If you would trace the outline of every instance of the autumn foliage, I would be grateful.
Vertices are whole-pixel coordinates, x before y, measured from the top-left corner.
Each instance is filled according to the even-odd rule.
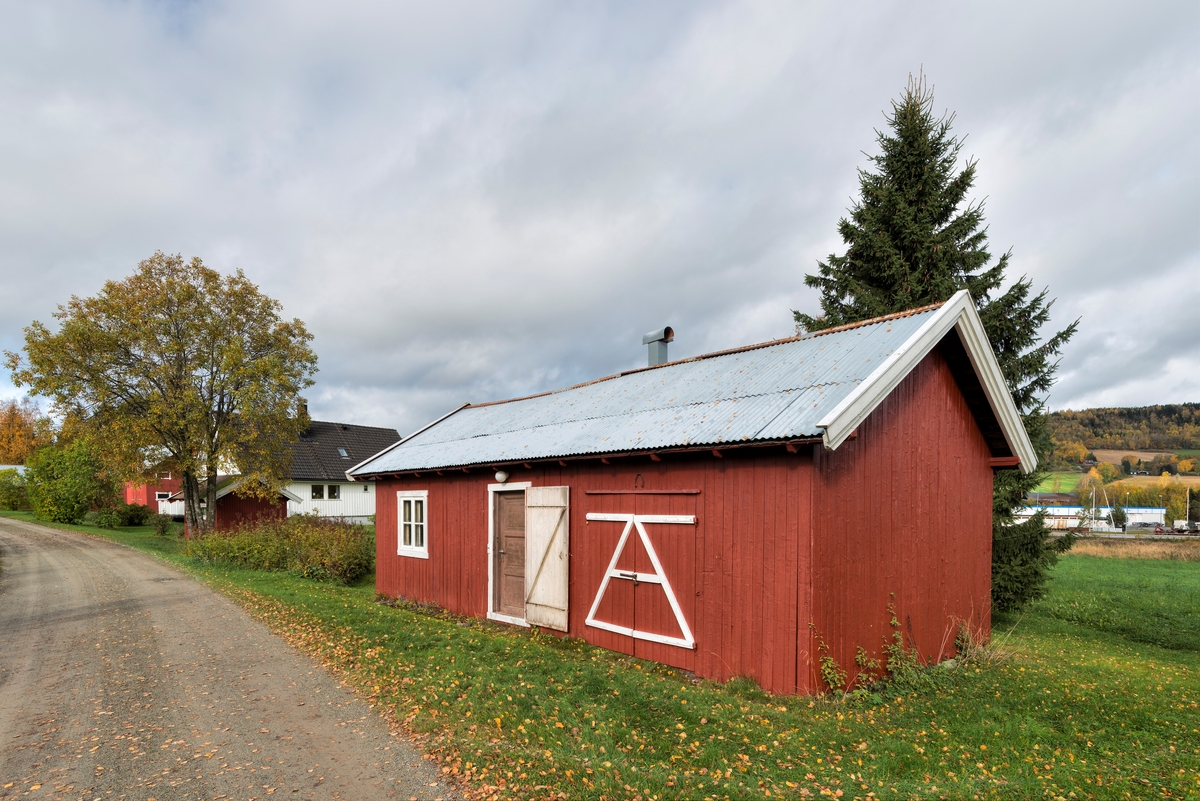
[[[218,470],[234,464],[243,477],[243,492],[269,497],[287,479],[289,447],[307,423],[298,392],[311,385],[317,359],[309,347],[312,338],[300,319],[284,320],[279,303],[261,292],[240,270],[226,276],[205,266],[202,261],[159,252],[140,263],[132,275],[121,281],[109,281],[94,297],[73,297],[55,313],[57,331],[36,320],[25,329],[24,354],[6,352],[15,383],[51,400],[56,413],[104,446],[99,455],[112,475],[133,480],[149,465],[169,461],[181,472],[188,523],[196,532],[212,526]],[[207,498],[201,498],[200,485],[207,486]]]
[[[50,439],[48,420],[41,416],[38,407],[28,397],[20,401],[12,400],[0,404],[0,464],[13,465],[24,465],[26,461],[38,447],[48,443]]]

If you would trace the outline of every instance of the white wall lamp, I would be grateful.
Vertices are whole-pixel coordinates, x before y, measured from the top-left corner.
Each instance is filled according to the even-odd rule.
[[[509,477],[508,473],[502,470],[496,472],[495,477],[497,482],[502,484],[506,482]]]

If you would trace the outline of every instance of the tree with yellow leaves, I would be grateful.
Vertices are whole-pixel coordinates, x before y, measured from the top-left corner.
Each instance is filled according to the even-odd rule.
[[[263,294],[240,270],[224,277],[200,261],[156,252],[123,281],[108,281],[96,297],[73,297],[54,314],[59,324],[57,333],[36,321],[25,329],[24,355],[6,352],[15,383],[51,399],[56,413],[97,434],[108,470],[122,479],[135,478],[147,465],[168,462],[180,471],[185,497],[185,514],[192,532],[203,533],[215,522],[218,467],[235,464],[244,478],[238,492],[272,498],[288,476],[288,446],[307,424],[299,392],[311,385],[318,358],[309,347],[312,338],[301,320],[282,320],[279,303]]]
[[[24,465],[29,457],[37,448],[49,443],[53,439],[49,420],[41,415],[37,405],[27,397],[20,401],[12,400],[0,404],[0,464],[11,465]]]

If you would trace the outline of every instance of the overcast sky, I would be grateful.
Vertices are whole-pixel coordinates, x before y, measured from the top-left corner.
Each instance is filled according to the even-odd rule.
[[[404,434],[456,406],[555,388],[645,363],[641,334],[670,323],[676,330],[672,358],[792,335],[792,309],[817,312],[817,296],[802,283],[821,257],[845,249],[836,234],[889,103],[922,67],[979,166],[975,198],[985,198],[993,254],[1013,249],[1010,279],[1026,274],[1056,297],[1052,326],[1083,318],[1050,398],[1052,408],[1200,401],[1200,3],[919,3],[494,2],[457,3],[58,2],[0,2],[0,348],[19,348],[23,328],[75,294],[88,296],[157,250],[196,256],[223,272],[239,268],[310,327],[321,363],[309,408],[315,418],[397,427]],[[20,395],[3,375],[0,396]]]

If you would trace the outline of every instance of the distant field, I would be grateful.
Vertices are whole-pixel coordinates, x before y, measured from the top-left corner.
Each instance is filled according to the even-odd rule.
[[[1097,449],[1092,451],[1098,461],[1105,462],[1119,466],[1123,458],[1127,456],[1132,456],[1145,462],[1150,462],[1157,456],[1163,455],[1165,453],[1177,453],[1174,451],[1153,451],[1131,450]]]
[[[1138,486],[1157,486],[1160,477],[1156,476],[1123,476],[1118,480],[1127,485]],[[1195,488],[1200,487],[1200,476],[1190,475],[1192,476],[1179,476],[1170,478],[1172,481],[1176,480],[1180,481],[1183,485]]]
[[[1121,540],[1082,538],[1075,543],[1070,552],[1072,556],[1092,556],[1122,559],[1143,559],[1194,562],[1200,562],[1200,541],[1192,540],[1171,541],[1165,540]]]
[[[1084,474],[1073,472],[1056,472],[1049,474],[1035,490],[1035,492],[1044,493],[1059,492],[1064,493],[1073,492]]]

